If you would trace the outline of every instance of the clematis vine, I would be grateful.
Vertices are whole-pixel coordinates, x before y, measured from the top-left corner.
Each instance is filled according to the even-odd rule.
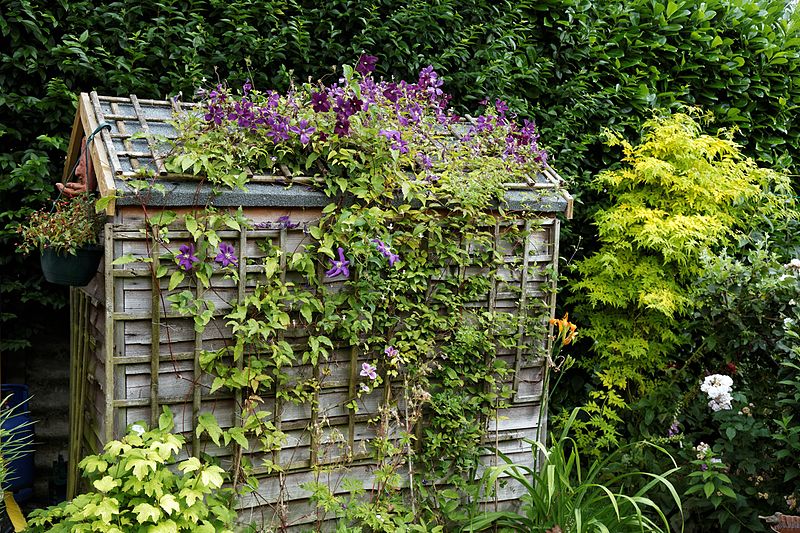
[[[309,125],[307,120],[303,119],[304,120],[300,120],[297,126],[292,126],[288,129],[299,136],[301,144],[306,145],[310,142],[311,136],[317,129]]]
[[[400,132],[395,130],[391,130],[381,129],[378,133],[383,136],[388,140],[392,142],[391,147],[393,150],[397,150],[401,153],[406,154],[409,150],[407,141],[403,140]]]
[[[327,112],[331,107],[330,101],[328,99],[327,94],[323,91],[318,92],[312,92],[311,97],[312,109],[318,113]]]
[[[277,223],[280,228],[285,229],[292,229],[297,228],[300,224],[296,222],[291,222],[289,215],[283,215],[277,219]]]
[[[325,274],[328,277],[335,277],[340,275],[346,278],[349,277],[349,268],[350,262],[345,258],[343,247],[338,247],[338,260],[328,259],[332,266]]]
[[[378,58],[374,56],[366,54],[362,54],[359,59],[355,69],[359,73],[364,76],[369,74],[375,70]]]
[[[195,255],[195,249],[193,244],[186,244],[179,247],[180,252],[175,258],[179,266],[186,271],[191,271],[196,263],[201,262]]]
[[[377,377],[377,368],[367,362],[362,363],[362,368],[360,372],[361,376],[370,378],[371,380],[375,380]]]
[[[396,364],[402,362],[400,358],[399,350],[392,346],[387,346],[384,352],[387,357],[392,364]]]
[[[393,266],[396,261],[400,259],[399,255],[392,252],[389,246],[381,240],[376,238],[370,241],[375,244],[377,249],[383,256],[387,258],[390,266]]]
[[[219,252],[215,257],[214,261],[220,264],[224,267],[233,266],[237,266],[238,260],[235,254],[235,250],[233,246],[227,243],[222,242],[219,247]]]

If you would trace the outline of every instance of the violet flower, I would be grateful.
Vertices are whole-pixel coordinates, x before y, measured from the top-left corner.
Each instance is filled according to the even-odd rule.
[[[385,136],[387,140],[392,141],[391,149],[396,150],[404,154],[409,152],[407,141],[403,140],[400,132],[395,130],[391,130],[381,129],[379,132],[380,135]]]
[[[495,107],[497,111],[497,112],[500,117],[504,117],[506,113],[509,109],[508,105],[503,100],[497,99],[496,98]]]
[[[292,132],[298,134],[300,138],[300,142],[304,145],[308,144],[310,141],[310,137],[316,130],[315,128],[309,125],[307,120],[303,119],[299,121],[298,126],[292,126],[288,129]]]
[[[335,277],[341,275],[346,278],[349,277],[349,268],[350,263],[344,255],[344,251],[342,247],[338,247],[338,252],[339,260],[328,259],[332,266],[325,274],[328,277]]]
[[[381,240],[376,238],[371,241],[375,244],[377,249],[384,257],[388,258],[389,265],[393,266],[396,261],[400,259],[399,255],[392,252],[389,246]]]
[[[390,361],[394,363],[399,357],[399,350],[392,346],[387,346],[385,350],[385,354],[389,359]]]
[[[359,374],[364,377],[368,377],[372,380],[375,380],[377,377],[376,367],[366,362],[362,363],[362,368]]]
[[[285,141],[289,139],[288,130],[289,132],[289,125],[288,127],[289,118],[277,114],[267,118],[267,123],[270,129],[267,133],[267,136],[271,137],[276,144],[282,141]]]
[[[430,156],[422,152],[416,152],[416,158],[424,168],[428,169],[432,168],[433,164]]]
[[[402,91],[395,82],[391,82],[385,85],[383,92],[384,97],[390,101],[390,102],[395,103],[400,99],[402,95]]]
[[[672,424],[669,429],[667,433],[668,437],[672,437],[677,435],[680,433],[679,424],[677,420],[673,420]]]
[[[489,131],[489,132],[493,131],[494,127],[491,118],[484,116],[486,115],[482,115],[477,118],[475,127],[477,132],[485,131]]]
[[[327,112],[332,107],[325,92],[313,92],[311,95],[312,109],[318,113],[323,112]]]
[[[378,58],[374,56],[366,54],[362,54],[359,59],[357,64],[355,68],[356,72],[360,73],[361,75],[365,76],[374,71],[375,69]]]
[[[214,261],[220,264],[224,267],[232,266],[236,266],[238,264],[238,260],[235,254],[235,250],[233,246],[227,243],[222,242],[219,247],[219,252],[215,257]]]
[[[283,215],[277,219],[277,224],[278,222],[279,227],[286,229],[292,229],[297,228],[301,223],[291,222],[289,215]]]
[[[350,123],[349,119],[340,115],[337,115],[337,119],[334,128],[334,133],[340,136],[344,137],[349,135],[350,131]]]
[[[193,244],[186,244],[179,247],[180,253],[175,257],[179,266],[186,271],[191,271],[196,263],[200,261],[195,255],[195,249]]]

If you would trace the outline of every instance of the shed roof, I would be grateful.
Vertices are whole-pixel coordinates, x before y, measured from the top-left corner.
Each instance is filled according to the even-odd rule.
[[[165,196],[153,195],[150,205],[177,206],[195,205],[210,198],[211,190],[210,186],[202,186],[198,189],[197,176],[168,173],[163,164],[171,146],[158,142],[158,138],[175,139],[179,133],[172,124],[180,114],[199,109],[201,104],[176,100],[163,100],[138,99],[135,94],[128,97],[99,96],[96,92],[81,93],[64,171],[65,181],[79,151],[81,137],[88,135],[100,124],[108,123],[111,130],[103,129],[89,148],[96,172],[101,196],[116,195],[116,201],[109,204],[108,213],[113,214],[116,205],[138,205],[141,201],[126,193],[125,180],[140,176],[141,168],[154,172],[167,191]],[[318,207],[327,205],[328,199],[322,192],[313,188],[314,179],[306,176],[292,176],[287,173],[279,175],[252,175],[246,191],[232,190],[214,197],[213,204],[219,206],[268,206],[272,207],[295,206]],[[548,213],[565,213],[568,219],[572,217],[572,198],[563,187],[563,180],[551,167],[547,166],[535,176],[528,177],[524,183],[506,183],[508,207],[513,210],[530,210]],[[460,136],[459,125],[451,125],[453,136]]]

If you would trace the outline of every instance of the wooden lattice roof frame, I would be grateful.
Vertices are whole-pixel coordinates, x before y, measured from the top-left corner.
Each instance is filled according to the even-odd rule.
[[[168,100],[139,99],[133,94],[127,97],[101,96],[94,92],[80,94],[78,110],[74,122],[63,174],[63,181],[67,180],[72,167],[79,156],[82,138],[88,135],[104,122],[110,125],[110,129],[102,129],[88,149],[96,174],[100,194],[104,197],[122,194],[124,180],[139,176],[140,169],[146,168],[155,172],[160,181],[177,183],[198,180],[196,175],[168,173],[164,163],[168,148],[157,144],[156,137],[174,139],[178,135],[172,123],[178,115],[200,108],[200,104],[180,101],[176,98]],[[564,188],[564,181],[550,166],[546,166],[538,175],[527,177],[525,182],[504,184],[506,188],[521,206],[535,197],[545,197],[545,202],[535,202],[548,211],[563,212],[568,219],[573,217],[573,198]],[[292,183],[311,185],[316,179],[306,176],[291,176],[284,167],[280,175],[250,175],[250,183],[271,185],[272,194]],[[463,126],[454,125],[450,127],[454,137],[463,134]],[[114,215],[116,207],[113,198],[107,209],[107,214]],[[263,189],[256,194],[266,194]]]

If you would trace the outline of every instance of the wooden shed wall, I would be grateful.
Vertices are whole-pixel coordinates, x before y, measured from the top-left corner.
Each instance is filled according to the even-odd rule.
[[[212,377],[199,370],[198,351],[223,347],[232,335],[221,318],[229,308],[228,302],[246,294],[263,274],[259,263],[264,254],[257,244],[267,239],[283,250],[301,249],[306,237],[302,227],[319,219],[317,210],[254,208],[245,213],[255,222],[274,222],[283,214],[301,225],[295,229],[262,229],[218,232],[224,241],[234,244],[240,259],[240,284],[217,277],[206,295],[216,304],[215,318],[202,334],[196,333],[191,320],[172,310],[167,300],[167,278],[161,280],[161,291],[153,292],[149,265],[139,263],[112,266],[111,261],[128,253],[157,260],[163,250],[153,250],[142,231],[143,217],[140,208],[122,207],[105,230],[106,254],[102,273],[85,289],[73,291],[73,323],[79,330],[72,347],[80,346],[73,373],[80,386],[73,408],[75,420],[81,419],[80,446],[74,438],[72,458],[92,453],[108,441],[122,436],[129,424],[143,420],[155,423],[162,405],[168,405],[175,415],[176,431],[185,434],[192,447],[186,453],[207,453],[220,457],[224,468],[233,465],[232,448],[221,448],[195,436],[193,429],[199,412],[212,412],[224,428],[240,423],[236,415],[242,398],[222,390],[209,394]],[[270,412],[275,425],[288,435],[281,452],[249,454],[261,481],[257,490],[239,500],[241,519],[279,527],[297,527],[320,519],[301,484],[310,481],[324,482],[339,493],[345,477],[370,480],[372,464],[366,442],[375,436],[375,426],[367,421],[374,417],[387,391],[383,388],[363,397],[358,415],[344,406],[356,395],[358,368],[367,359],[348,346],[340,345],[321,368],[300,365],[289,370],[296,377],[319,377],[318,410],[265,397],[263,408]],[[512,383],[515,392],[512,404],[487,423],[489,447],[495,447],[518,462],[532,463],[531,447],[523,439],[544,439],[546,416],[540,418],[542,371],[541,351],[549,341],[544,333],[540,338],[527,338],[515,349],[498,350],[497,355],[515,369]],[[520,308],[537,307],[551,317],[554,309],[559,221],[548,216],[536,223],[528,238],[521,263],[503,271],[504,279],[475,306],[492,307],[516,313]],[[178,228],[170,230],[170,248],[175,250],[189,239],[189,233]],[[285,331],[285,340],[302,346],[307,334],[300,328]],[[497,501],[518,499],[518,489],[510,485],[500,490]],[[282,466],[285,473],[271,475],[260,459],[269,459]],[[487,451],[486,463],[497,462],[496,454]],[[505,251],[509,263],[516,263],[511,250]],[[403,384],[387,382],[394,392]],[[190,288],[185,282],[176,291]],[[500,233],[496,244],[504,246]]]

